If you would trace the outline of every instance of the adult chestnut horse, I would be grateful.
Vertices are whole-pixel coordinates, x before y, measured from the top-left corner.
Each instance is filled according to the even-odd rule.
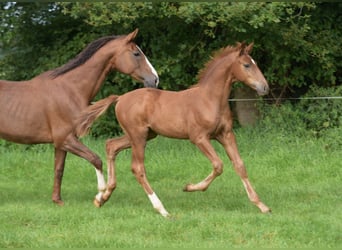
[[[27,144],[52,143],[55,148],[55,159],[54,182],[52,200],[56,203],[62,205],[61,192],[61,186],[66,154],[69,152],[87,160],[94,166],[96,170],[99,192],[96,197],[99,201],[106,186],[102,168],[102,162],[99,157],[79,141],[74,132],[73,126],[75,118],[86,108],[98,92],[103,83],[106,76],[112,69],[131,76],[148,87],[156,87],[158,83],[158,76],[155,70],[141,50],[133,41],[137,34],[138,29],[128,35],[103,37],[89,44],[80,54],[63,66],[51,71],[45,72],[28,81],[16,82],[0,80],[0,138],[13,142]]]
[[[148,182],[145,171],[144,160],[144,153],[146,141],[160,135],[173,138],[188,139],[197,146],[213,165],[213,171],[202,181],[196,184],[188,184],[183,191],[205,191],[213,180],[223,172],[223,164],[210,142],[210,139],[214,139],[221,143],[233,164],[236,173],[240,176],[250,200],[264,213],[269,212],[269,208],[260,201],[250,182],[243,162],[239,154],[235,137],[232,128],[233,124],[232,115],[228,103],[228,99],[232,85],[236,81],[241,81],[257,91],[259,95],[266,95],[269,90],[268,84],[258,67],[249,54],[254,44],[247,45],[238,43],[236,47],[227,47],[220,51],[205,67],[200,74],[199,82],[191,88],[183,91],[176,92],[153,89],[139,89],[120,96],[113,95],[97,102],[86,109],[76,125],[77,133],[82,136],[89,128],[92,122],[106,110],[112,103],[116,103],[116,116],[125,133],[122,137],[108,140],[106,144],[108,171],[108,180],[107,189],[99,206],[108,199],[116,186],[114,163],[115,158],[121,150],[132,147],[132,171],[148,196],[154,208],[163,216],[169,215]]]

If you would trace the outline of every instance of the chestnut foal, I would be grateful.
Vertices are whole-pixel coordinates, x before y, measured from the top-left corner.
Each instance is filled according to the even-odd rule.
[[[118,152],[128,148],[132,148],[132,170],[137,180],[142,186],[153,206],[161,215],[167,217],[168,213],[147,180],[144,163],[144,153],[147,140],[154,138],[159,134],[171,138],[188,139],[197,146],[202,153],[211,161],[213,168],[212,172],[203,180],[196,184],[189,184],[185,186],[184,191],[203,191],[207,189],[213,180],[223,172],[223,163],[209,141],[214,139],[221,143],[230,159],[236,172],[240,177],[250,200],[264,213],[271,211],[260,199],[250,183],[244,164],[239,154],[235,137],[232,129],[233,123],[232,114],[228,105],[228,100],[233,82],[240,81],[256,90],[260,96],[267,94],[269,90],[268,84],[258,67],[250,55],[253,44],[247,45],[239,43],[234,47],[227,47],[223,49],[211,59],[200,73],[198,83],[187,90],[177,92],[154,89],[139,89],[120,96],[113,95],[99,101],[87,108],[77,122],[77,135],[84,135],[89,129],[93,121],[103,113],[112,103],[116,103],[115,111],[118,120],[125,134],[121,137],[108,140],[106,144],[108,171],[108,178],[107,189],[99,206],[108,200],[116,186],[116,180],[114,162]]]

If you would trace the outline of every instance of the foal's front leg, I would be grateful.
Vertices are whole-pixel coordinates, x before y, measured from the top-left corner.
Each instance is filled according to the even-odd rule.
[[[271,209],[267,207],[264,203],[261,202],[257,194],[253,188],[248,178],[247,172],[245,168],[244,164],[239,154],[236,141],[235,136],[233,132],[228,132],[222,136],[217,138],[219,142],[223,145],[226,151],[226,152],[230,159],[236,172],[240,177],[242,181],[248,196],[249,200],[253,203],[260,209],[262,213],[266,213],[271,211]]]
[[[162,216],[167,217],[169,216],[169,214],[164,207],[162,203],[159,199],[155,192],[154,192],[147,179],[144,163],[144,154],[146,142],[142,139],[135,139],[132,143],[132,171],[136,178],[143,188],[153,206]]]
[[[196,191],[205,191],[216,177],[222,174],[223,170],[223,163],[219,157],[218,156],[215,150],[211,144],[209,138],[204,137],[200,139],[192,142],[196,144],[196,145],[201,151],[211,162],[213,167],[213,171],[202,181],[196,184],[189,184],[185,186],[184,191],[189,191],[187,192]]]

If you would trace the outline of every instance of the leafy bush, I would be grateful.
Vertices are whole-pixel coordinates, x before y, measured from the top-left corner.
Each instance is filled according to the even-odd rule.
[[[279,89],[294,90],[296,96],[300,95],[297,90],[306,91],[312,83],[323,88],[341,85],[342,76],[341,43],[342,32],[340,23],[342,22],[341,3],[313,2],[129,2],[57,2],[43,3],[5,2],[0,4],[0,64],[1,68],[0,77],[11,80],[23,80],[31,78],[44,71],[60,66],[75,56],[90,42],[100,37],[112,34],[126,34],[139,27],[137,42],[155,67],[160,77],[160,87],[164,89],[181,90],[196,82],[196,75],[210,57],[213,51],[238,41],[255,42],[253,55],[271,86],[271,94],[276,98],[283,95]],[[288,105],[280,107],[287,116],[283,117],[274,110],[274,122],[280,126],[289,122],[289,127],[296,127],[294,121],[304,117],[308,128],[318,134],[326,128],[332,128],[340,124],[340,105],[329,101],[325,103],[301,102],[301,113]],[[118,73],[108,77],[96,100],[114,93],[119,94],[141,86],[133,83],[130,78]],[[120,130],[113,120],[114,115],[110,113],[98,122],[93,129],[93,134],[102,135],[116,133]],[[323,112],[321,116],[316,113]]]
[[[300,110],[307,129],[309,129],[314,135],[319,136],[327,130],[342,127],[342,99],[331,99],[327,97],[342,97],[342,86],[333,87],[329,88],[325,88],[314,86],[313,85],[298,105]],[[310,97],[320,97],[323,99],[310,99]]]
[[[267,133],[269,132],[278,134],[280,136],[285,136],[285,137],[289,134],[293,134],[297,136],[306,136],[307,132],[305,123],[303,119],[301,110],[293,104],[289,102],[286,102],[279,106],[274,105],[270,105],[265,103],[260,104],[261,108],[260,107],[262,116],[257,125],[255,129],[261,132]]]

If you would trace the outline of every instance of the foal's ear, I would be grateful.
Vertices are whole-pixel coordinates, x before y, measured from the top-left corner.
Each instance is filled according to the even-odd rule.
[[[250,54],[253,48],[254,44],[253,41],[252,43],[248,45],[245,49],[245,53]]]
[[[247,43],[243,42],[241,43],[237,43],[237,47],[238,46],[240,51],[239,56],[241,56],[245,54],[246,44]]]
[[[251,50],[252,51],[254,43],[252,43],[248,45],[244,42],[242,43],[240,43],[240,56],[247,54],[250,54]]]
[[[127,35],[125,39],[127,43],[132,42],[135,38],[139,30],[137,29],[139,28],[135,29],[134,31]]]

